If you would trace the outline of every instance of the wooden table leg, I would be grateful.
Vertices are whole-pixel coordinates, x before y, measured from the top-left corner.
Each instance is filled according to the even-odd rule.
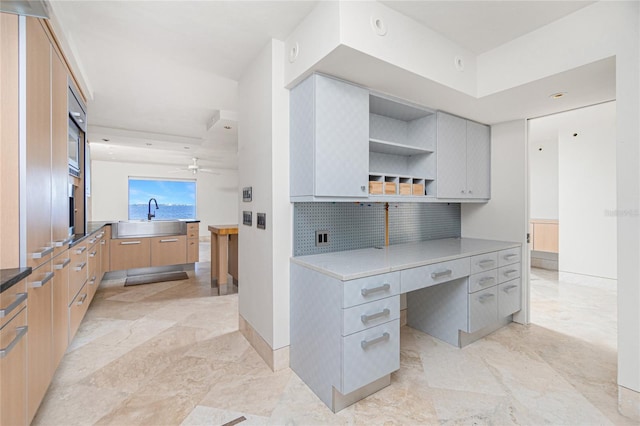
[[[218,248],[218,234],[211,232],[211,245],[210,249],[211,261],[211,287],[217,287],[218,283],[218,258],[217,254]]]
[[[229,237],[229,250],[228,254],[229,262],[229,274],[232,276],[234,285],[238,285],[238,234],[231,234]]]
[[[223,295],[228,293],[228,287],[227,283],[228,279],[228,235],[222,235],[217,237],[217,260],[218,280],[218,284],[219,294]]]

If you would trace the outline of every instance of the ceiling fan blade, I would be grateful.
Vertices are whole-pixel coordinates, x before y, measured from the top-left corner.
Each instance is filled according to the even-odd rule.
[[[221,173],[217,171],[210,169],[203,168],[199,168],[198,171],[201,172],[202,172],[215,175],[221,175]]]

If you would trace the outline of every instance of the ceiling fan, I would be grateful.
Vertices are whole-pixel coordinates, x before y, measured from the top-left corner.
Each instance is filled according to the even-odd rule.
[[[192,159],[193,163],[192,164],[188,164],[186,167],[180,168],[176,170],[170,171],[173,172],[189,171],[192,172],[195,176],[198,172],[202,172],[216,175],[220,175],[221,173],[209,168],[203,168],[202,166],[198,165],[198,158],[194,157]]]

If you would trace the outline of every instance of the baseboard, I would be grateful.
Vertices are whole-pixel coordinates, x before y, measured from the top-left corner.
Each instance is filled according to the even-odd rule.
[[[618,409],[621,414],[633,420],[633,421],[640,422],[640,392],[637,392],[622,386],[618,386]]]
[[[289,346],[273,350],[270,346],[250,324],[239,314],[239,329],[241,333],[258,354],[273,371],[278,371],[289,367]]]

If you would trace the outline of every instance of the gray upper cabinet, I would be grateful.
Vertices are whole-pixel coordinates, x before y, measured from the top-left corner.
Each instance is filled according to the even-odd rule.
[[[447,199],[490,199],[490,127],[444,113],[438,111],[437,118],[437,197]]]
[[[290,197],[302,197],[312,199],[312,197],[367,197],[369,160],[369,91],[365,89],[325,76],[313,74],[290,91]]]

